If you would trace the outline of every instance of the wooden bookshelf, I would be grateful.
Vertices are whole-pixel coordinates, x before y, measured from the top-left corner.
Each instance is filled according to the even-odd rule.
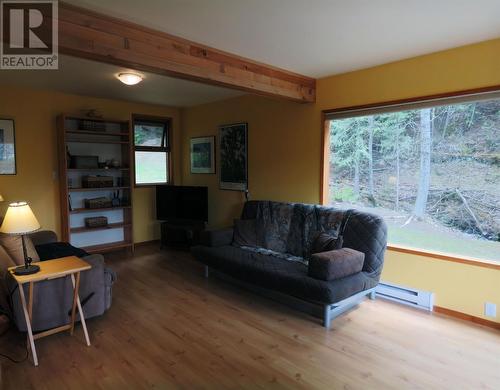
[[[73,209],[69,211],[70,214],[87,213],[91,213],[107,211],[120,210],[129,209],[132,207],[130,206],[116,206],[116,207],[96,208],[81,208]]]
[[[111,136],[109,137],[117,136],[128,137],[129,135],[128,133],[120,132],[100,132],[96,131],[80,130],[66,130],[67,135],[68,134],[79,134],[97,136]]]
[[[62,114],[57,118],[58,149],[59,157],[60,195],[62,231],[62,240],[84,249],[90,253],[107,252],[127,248],[133,250],[132,188],[133,180],[131,167],[132,161],[132,133],[129,121],[93,118]],[[100,164],[113,158],[118,161],[119,167],[104,167],[82,168],[74,166],[72,160],[68,155],[68,151],[71,156],[98,156]],[[85,199],[100,196],[110,197],[118,191],[122,204],[116,207],[96,208],[85,208]],[[82,178],[87,175],[98,176],[108,176],[113,178],[113,186],[97,188],[82,187]],[[104,216],[108,218],[109,223],[106,227],[90,228],[85,226],[85,217]]]
[[[97,144],[129,144],[129,141],[121,141],[101,140],[87,140],[80,139],[76,140],[68,140],[67,143],[78,143]]]
[[[106,187],[90,188],[78,187],[80,188],[74,187],[68,188],[69,193],[70,192],[88,192],[109,191],[114,191],[119,190],[130,189],[130,186],[117,186],[113,187]]]
[[[128,171],[131,169],[127,168],[67,168],[67,172],[88,172],[107,171]]]
[[[129,226],[131,224],[123,223],[111,223],[106,226],[98,227],[88,227],[84,226],[82,227],[70,228],[70,232],[73,233],[85,232],[96,231],[114,229],[125,227]]]

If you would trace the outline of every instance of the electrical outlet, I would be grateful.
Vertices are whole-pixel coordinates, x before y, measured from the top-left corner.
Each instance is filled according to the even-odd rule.
[[[485,305],[484,310],[485,316],[491,317],[495,318],[497,315],[497,309],[496,304],[488,302],[486,302]]]

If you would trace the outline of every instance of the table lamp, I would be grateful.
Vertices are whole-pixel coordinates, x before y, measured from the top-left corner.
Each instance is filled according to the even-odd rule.
[[[39,271],[39,266],[31,264],[32,260],[27,254],[25,240],[25,235],[39,229],[40,225],[28,204],[25,202],[18,202],[14,203],[10,203],[2,224],[0,228],[0,232],[12,235],[21,235],[22,245],[25,265],[14,268],[14,273],[18,275],[26,275],[35,273]]]

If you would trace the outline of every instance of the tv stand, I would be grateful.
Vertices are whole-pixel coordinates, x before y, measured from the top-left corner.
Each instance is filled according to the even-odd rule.
[[[188,248],[199,243],[200,233],[205,230],[205,221],[181,220],[161,221],[161,249],[168,248]]]

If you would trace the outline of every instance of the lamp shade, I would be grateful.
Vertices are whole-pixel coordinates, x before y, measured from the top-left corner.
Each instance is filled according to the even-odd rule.
[[[15,203],[11,203],[8,208],[1,227],[0,228],[0,232],[10,234],[23,234],[32,232],[37,230],[41,227],[39,223],[28,204],[25,202],[19,202]]]
[[[0,202],[3,202],[4,200],[3,196],[0,194]]]

